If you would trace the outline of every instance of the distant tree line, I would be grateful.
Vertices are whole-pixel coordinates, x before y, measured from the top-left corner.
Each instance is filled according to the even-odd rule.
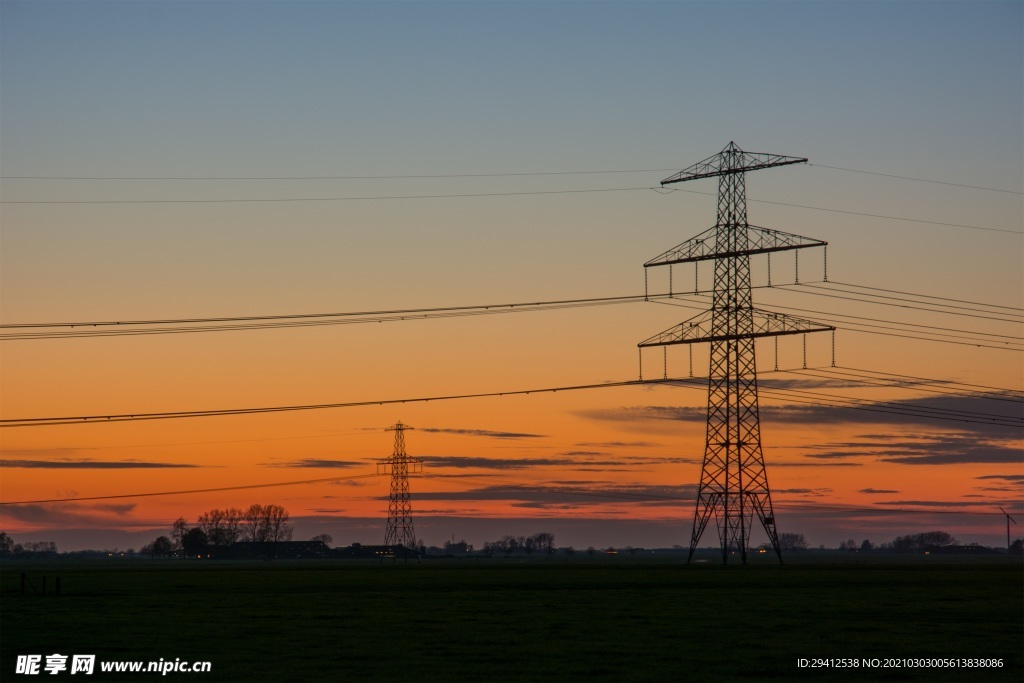
[[[838,550],[849,552],[871,552],[914,553],[923,552],[931,548],[945,548],[961,545],[960,541],[947,532],[938,530],[898,536],[891,541],[876,544],[867,538],[862,540],[848,539],[839,543]],[[809,547],[802,534],[779,534],[781,550],[805,550]],[[1012,555],[1024,555],[1024,539],[1017,539],[1010,545],[1008,552]],[[981,547],[976,543],[971,543],[966,546]]]
[[[778,536],[779,546],[781,551],[797,551],[808,549],[808,544],[803,534],[793,533],[780,533]]]
[[[850,540],[840,542],[838,549],[842,551],[846,551],[857,552],[855,551],[866,552],[875,549],[875,545],[869,540],[865,539],[859,543],[853,539],[848,539]]]
[[[861,540],[849,539],[839,543],[837,550],[851,552],[865,552],[874,551],[903,553],[922,552],[929,548],[941,548],[960,545],[959,541],[950,534],[943,531],[931,531],[900,536],[891,541],[877,544],[868,539]],[[783,552],[807,550],[810,546],[802,533],[780,533],[778,537],[780,548]],[[1010,545],[1009,554],[1024,554],[1024,539],[1019,539]],[[819,549],[826,549],[823,544]],[[765,544],[764,548],[771,548]]]
[[[214,509],[200,515],[195,526],[191,526],[186,518],[180,517],[173,523],[171,537],[161,536],[142,548],[141,552],[156,557],[167,557],[177,555],[190,556],[199,555],[209,546],[224,547],[240,541],[247,542],[271,542],[291,541],[294,528],[288,523],[289,513],[283,506],[254,504],[243,510],[238,508]],[[326,534],[313,540],[324,540],[329,543],[331,539]]]
[[[22,555],[32,553],[57,553],[57,545],[53,542],[34,542],[16,543],[13,538],[5,532],[0,532],[0,556],[11,556]]]
[[[876,545],[866,538],[859,543],[853,539],[840,542],[838,549],[842,551],[854,552],[883,551],[902,553],[919,552],[929,548],[954,546],[960,544],[952,535],[943,531],[931,531],[900,536],[889,542],[884,542]]]
[[[555,552],[554,537],[553,533],[543,532],[528,537],[524,536],[514,536],[506,535],[495,541],[484,543],[483,550],[488,554],[503,554],[508,555],[518,553],[532,554],[536,552],[550,555]]]
[[[897,537],[892,542],[881,544],[880,549],[898,552],[910,552],[921,551],[929,547],[940,547],[957,545],[958,541],[948,533],[943,531],[933,531]]]

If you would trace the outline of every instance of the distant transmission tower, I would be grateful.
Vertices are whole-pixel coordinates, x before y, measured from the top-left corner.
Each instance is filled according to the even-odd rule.
[[[832,330],[830,326],[753,308],[749,258],[753,255],[827,245],[822,241],[748,225],[745,194],[745,172],[808,161],[804,158],[745,152],[731,142],[721,152],[662,181],[662,185],[712,177],[719,178],[717,222],[714,227],[645,263],[645,268],[711,260],[715,262],[712,308],[638,344],[639,348],[706,342],[711,344],[705,453],[696,505],[688,562],[692,558],[709,519],[716,519],[724,563],[728,563],[730,551],[737,552],[745,564],[753,517],[758,517],[780,561],[781,554],[761,444],[754,339],[764,337]]]
[[[413,523],[408,476],[410,472],[417,473],[422,471],[422,461],[408,456],[405,449],[404,430],[414,429],[399,422],[385,430],[395,432],[394,452],[390,457],[378,461],[378,474],[390,472],[392,476],[390,493],[388,518],[384,544],[396,551],[400,547],[412,550],[416,548],[416,540]]]

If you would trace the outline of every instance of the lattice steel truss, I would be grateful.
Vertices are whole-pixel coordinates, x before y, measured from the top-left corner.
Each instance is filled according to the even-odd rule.
[[[757,516],[781,562],[781,555],[761,443],[755,350],[755,338],[831,330],[835,328],[797,318],[753,309],[749,260],[751,255],[827,245],[825,242],[753,226],[748,224],[745,194],[745,172],[808,161],[804,158],[745,152],[731,142],[723,151],[662,181],[662,185],[710,177],[719,178],[717,222],[713,228],[645,263],[644,268],[705,260],[715,260],[712,309],[639,343],[639,348],[703,342],[711,343],[706,441],[689,554],[690,560],[711,517],[715,518],[725,564],[734,550],[746,564],[753,519]]]
[[[405,449],[404,431],[414,428],[404,425],[400,421],[385,430],[395,432],[394,452],[390,457],[378,461],[378,474],[391,472],[391,482],[388,518],[384,544],[394,549],[401,548],[413,550],[417,547],[412,516],[408,475],[422,472],[422,461],[408,456]]]

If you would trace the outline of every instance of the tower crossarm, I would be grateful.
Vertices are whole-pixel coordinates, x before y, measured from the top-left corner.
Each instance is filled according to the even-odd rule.
[[[400,470],[404,467],[408,474],[421,474],[423,470],[423,460],[407,456],[401,457],[392,456],[376,461],[377,475],[385,475],[394,474],[396,465]]]
[[[716,238],[720,226],[715,226],[650,260],[644,264],[644,268],[740,256],[745,256],[806,248],[827,246],[827,242],[780,231],[749,225],[745,227],[748,239],[735,241],[746,245],[746,249],[731,251],[716,251]]]
[[[675,183],[704,178],[713,177],[756,170],[773,167],[808,162],[807,158],[794,157],[767,153],[744,152],[734,142],[730,142],[721,152],[695,164],[661,181],[662,186]]]
[[[834,327],[799,318],[778,313],[751,309],[752,323],[746,332],[739,334],[729,334],[713,328],[713,311],[706,311],[643,341],[637,345],[641,348],[682,344],[689,344],[787,335],[836,330]]]

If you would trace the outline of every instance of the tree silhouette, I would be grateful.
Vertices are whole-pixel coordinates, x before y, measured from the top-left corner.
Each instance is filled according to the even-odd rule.
[[[242,517],[242,536],[245,540],[255,542],[275,542],[291,540],[293,531],[292,527],[288,524],[289,514],[283,507],[276,505],[265,505],[253,504],[245,512]]]
[[[170,538],[166,536],[160,536],[150,544],[143,546],[140,551],[153,557],[168,557],[174,552],[174,545]]]
[[[778,536],[780,550],[787,551],[807,550],[808,544],[803,534],[793,533],[780,533]]]
[[[933,546],[939,547],[953,545],[957,545],[957,540],[948,533],[943,531],[933,531],[915,534],[898,537],[892,541],[891,548],[898,552],[911,552],[920,551]]]
[[[204,551],[208,543],[205,532],[199,527],[194,527],[186,532],[182,538],[182,548],[186,557],[191,556],[198,556]]]
[[[177,553],[183,551],[182,539],[189,530],[188,521],[183,517],[179,517],[172,526],[172,535],[171,537],[174,545],[174,549]]]
[[[223,510],[215,509],[201,515],[198,520],[199,525],[206,535],[210,545],[227,546],[237,541],[241,535],[241,525],[245,513],[237,508],[229,508]]]

